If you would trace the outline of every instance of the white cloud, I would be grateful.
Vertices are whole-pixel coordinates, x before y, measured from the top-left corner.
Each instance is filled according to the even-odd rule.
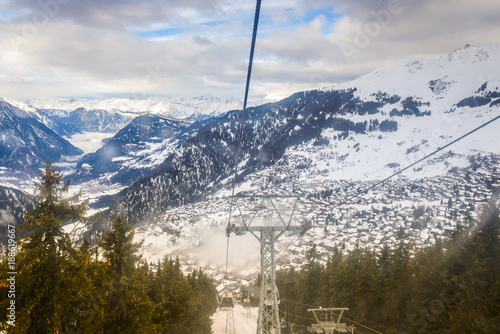
[[[0,210],[0,225],[15,225],[15,217],[10,213],[5,210],[1,209],[3,210]]]
[[[5,15],[0,22],[0,89],[5,96],[15,98],[69,96],[110,96],[145,97],[149,95],[182,96],[212,95],[242,97],[247,67],[251,31],[255,4],[247,1],[211,0],[185,1],[136,0],[123,1],[27,0],[3,1],[4,13],[18,13]],[[339,0],[335,1],[317,0],[263,1],[250,98],[261,98],[267,95],[279,96],[300,89],[318,87],[351,79],[377,67],[397,60],[423,56],[437,56],[469,43],[484,45],[500,42],[500,3],[496,0],[442,0],[438,1],[384,0]]]

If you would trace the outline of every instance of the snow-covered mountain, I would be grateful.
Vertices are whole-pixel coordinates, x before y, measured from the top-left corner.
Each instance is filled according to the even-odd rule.
[[[500,43],[486,47],[476,47],[469,45],[434,59],[416,59],[398,62],[376,70],[353,81],[336,86],[332,91],[347,89],[356,89],[354,96],[367,104],[371,104],[378,112],[376,118],[381,122],[396,122],[399,130],[391,133],[370,134],[351,138],[347,141],[337,141],[332,149],[328,145],[317,149],[312,149],[306,144],[296,148],[290,155],[310,155],[315,167],[324,171],[325,178],[317,177],[318,180],[335,179],[381,179],[441,147],[499,114],[500,82]],[[475,152],[495,153],[500,155],[500,141],[494,139],[499,127],[498,123],[493,125],[449,148],[455,153],[466,155]],[[409,171],[405,175],[409,177],[419,177],[441,174],[451,167],[442,165],[429,166],[419,166],[426,170],[415,173]],[[367,122],[368,129],[371,122],[376,120],[369,111],[365,112],[355,107],[350,120],[358,122]],[[325,127],[320,138],[327,140],[335,139],[336,133]],[[457,157],[452,161],[447,161],[453,166],[464,166],[468,163]]]
[[[32,121],[37,121],[60,136],[64,138],[87,153],[92,153],[104,144],[104,138],[109,138],[128,125],[134,118],[138,117],[143,120],[149,117],[143,115],[155,115],[174,123],[174,119],[186,119],[179,124],[212,117],[240,107],[241,103],[237,100],[228,98],[224,99],[210,96],[203,96],[194,98],[151,98],[139,100],[135,99],[118,98],[101,100],[91,99],[51,99],[45,100],[29,99],[25,101],[4,100],[8,105],[23,113],[23,117]],[[82,166],[88,166],[84,159],[78,164],[72,154],[65,154],[70,160],[57,164],[68,172],[69,168],[78,166],[78,170],[73,174],[81,182],[85,182],[81,176],[88,175],[87,182],[91,176],[95,177],[92,188],[101,188],[102,181],[108,180],[105,184],[109,184],[108,172],[116,174],[119,169],[121,174],[112,180],[120,180],[119,184],[112,188],[114,192],[138,178],[145,175],[160,163],[167,153],[164,149],[167,143],[162,143],[166,138],[155,136],[143,126],[141,138],[130,138],[126,149],[113,150],[116,154],[126,152],[125,156],[112,156],[115,160],[104,169],[95,166],[94,172],[82,172]],[[29,172],[36,171],[40,164],[27,164],[23,162],[14,169],[7,169],[8,162],[4,162],[0,171],[0,182],[8,186],[20,187],[19,180],[20,176],[15,174],[20,169],[33,169]],[[59,157],[53,156],[50,160],[58,163]],[[151,152],[155,152],[154,157],[146,158]],[[116,141],[111,141],[112,145],[116,146]],[[108,153],[111,144],[106,147]],[[131,164],[130,159],[136,159]],[[36,152],[34,148],[30,151]]]
[[[78,163],[76,168],[69,176],[74,184],[80,184],[82,188],[95,188],[95,184],[106,187],[110,186],[119,189],[130,185],[142,177],[149,176],[156,167],[162,163],[167,156],[171,154],[178,144],[187,138],[185,129],[192,123],[185,121],[168,119],[155,115],[138,116],[111,138],[107,139],[105,145],[94,153],[85,155]]]
[[[4,225],[8,224],[15,225],[21,224],[23,221],[25,212],[33,210],[34,204],[31,200],[27,199],[22,191],[6,187],[0,185],[0,222]],[[6,234],[2,234],[0,237],[0,244],[4,243],[6,239]]]
[[[11,177],[22,179],[31,177],[38,174],[38,169],[42,167],[47,159],[56,162],[58,162],[68,157],[81,155],[83,153],[80,149],[75,147],[44,125],[32,117],[29,113],[18,108],[1,99],[0,100],[0,166],[1,174],[7,174]]]
[[[151,97],[144,99],[118,98],[100,99],[93,99],[61,98],[41,100],[42,99],[31,99],[16,102],[19,108],[28,110],[39,109],[56,110],[70,112],[82,108],[86,110],[105,110],[109,112],[121,113],[128,117],[133,117],[147,113],[153,114],[176,119],[186,119],[190,120],[203,119],[213,117],[230,110],[235,110],[241,108],[242,102],[233,98],[221,98],[210,96],[201,96],[192,98],[163,98]]]

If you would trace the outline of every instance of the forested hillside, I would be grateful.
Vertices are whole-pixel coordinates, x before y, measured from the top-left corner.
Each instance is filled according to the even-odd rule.
[[[72,204],[79,197],[67,198],[62,197],[68,191],[69,183],[62,184],[63,175],[48,162],[45,170],[41,173],[42,181],[37,185],[36,208],[26,215],[25,224],[19,227],[28,235],[20,239],[20,231],[9,225],[9,251],[5,253],[0,265],[0,307],[5,311],[0,313],[0,329],[12,333],[211,333],[210,315],[215,311],[217,303],[214,284],[203,272],[196,270],[186,277],[183,273],[177,260],[166,258],[156,264],[147,264],[138,253],[139,244],[133,242],[134,230],[119,217],[114,219],[111,230],[107,231],[93,246],[85,239],[77,249],[73,244],[70,236],[62,231],[60,223],[82,218],[86,208],[86,203]]]
[[[293,269],[280,271],[277,276],[277,286],[281,295],[280,316],[289,324],[294,323],[294,333],[307,333],[306,327],[315,322],[312,313],[306,310],[317,307],[348,307],[344,321],[355,326],[360,333],[374,333],[363,325],[384,333],[500,333],[500,219],[498,206],[492,205],[485,208],[479,220],[460,224],[449,241],[438,241],[433,245],[416,251],[403,230],[400,231],[398,243],[394,248],[387,246],[377,253],[359,248],[347,254],[338,249],[332,253],[326,265],[319,265],[314,247],[309,253],[307,263],[301,272]],[[290,334],[290,325],[281,332]]]

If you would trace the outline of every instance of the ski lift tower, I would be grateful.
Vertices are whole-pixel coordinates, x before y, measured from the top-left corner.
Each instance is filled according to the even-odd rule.
[[[235,196],[236,201],[236,206],[239,212],[239,218],[242,224],[230,224],[227,228],[226,234],[229,236],[233,231],[237,236],[250,233],[258,239],[261,245],[260,249],[261,259],[261,281],[257,330],[257,334],[281,334],[281,326],[279,316],[279,295],[275,284],[276,274],[275,251],[275,243],[277,239],[285,233],[289,235],[302,234],[306,231],[303,226],[292,224],[292,218],[300,196],[277,196],[263,195],[261,196]],[[283,200],[287,203],[283,209]],[[252,209],[248,210],[251,205],[255,206]],[[285,212],[291,208],[291,213]],[[293,202],[291,206],[289,202]]]

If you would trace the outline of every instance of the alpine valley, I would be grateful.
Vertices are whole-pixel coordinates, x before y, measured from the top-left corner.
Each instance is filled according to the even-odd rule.
[[[434,59],[413,59],[388,65],[352,81],[325,88],[297,93],[280,101],[247,108],[243,126],[235,192],[242,195],[296,195],[301,197],[293,216],[300,222],[313,224],[303,237],[280,239],[280,264],[300,264],[312,243],[320,253],[329,254],[334,247],[349,249],[360,247],[377,250],[387,243],[394,243],[401,228],[416,245],[423,245],[448,236],[455,230],[457,221],[466,224],[476,217],[480,208],[497,196],[500,185],[500,121],[489,124],[431,156],[425,157],[500,115],[500,44],[483,47],[468,46]],[[190,264],[213,265],[214,273],[223,266],[225,250],[224,228],[227,223],[242,113],[237,100],[205,97],[196,99],[102,100],[61,99],[50,101],[0,101],[0,218],[22,220],[18,207],[31,205],[17,190],[30,191],[33,179],[45,160],[53,160],[72,181],[72,187],[90,199],[92,211],[103,210],[101,219],[90,225],[74,224],[66,228],[73,230],[75,239],[100,233],[109,226],[110,218],[120,215],[136,227],[136,238],[143,241],[144,256],[152,261],[170,254],[182,255],[185,270]],[[258,271],[258,243],[242,241],[233,253],[242,253],[237,259],[230,259],[230,268],[245,267],[250,272]],[[82,133],[105,139],[93,151],[76,141]]]

